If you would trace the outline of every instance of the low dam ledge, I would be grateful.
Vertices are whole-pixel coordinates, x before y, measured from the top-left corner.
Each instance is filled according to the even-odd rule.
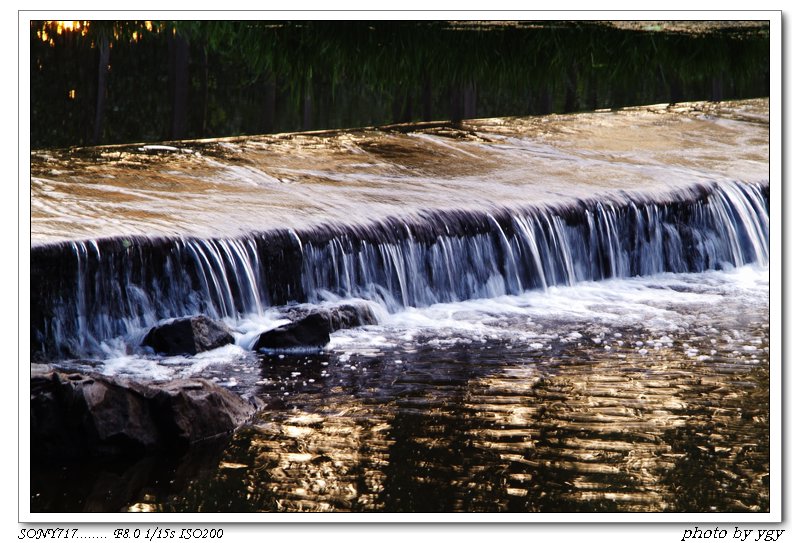
[[[241,139],[37,152],[32,156],[31,351],[57,357],[95,356],[112,337],[137,337],[160,320],[198,314],[235,320],[289,303],[317,303],[330,297],[371,299],[390,312],[445,302],[494,297],[578,282],[675,272],[697,272],[753,263],[768,265],[768,99],[733,102],[665,105],[581,114],[468,121],[456,127],[441,123]]]
[[[379,128],[178,142],[160,145],[127,145],[92,148],[34,151],[31,156],[31,245],[126,236],[228,238],[275,230],[307,230],[315,227],[367,225],[390,217],[404,219],[442,210],[474,211],[570,203],[582,199],[625,202],[638,198],[671,199],[682,189],[699,184],[730,180],[768,184],[768,98],[718,103],[684,103],[565,115],[471,120],[456,126],[446,123],[421,123]]]

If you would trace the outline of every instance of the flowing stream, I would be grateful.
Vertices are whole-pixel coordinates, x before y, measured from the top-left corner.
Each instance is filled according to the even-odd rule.
[[[409,126],[400,131],[367,130],[156,146],[34,153],[32,159],[31,362],[67,371],[94,372],[143,380],[203,377],[267,403],[253,421],[222,442],[201,447],[182,459],[146,458],[136,463],[35,466],[32,475],[32,511],[765,511],[769,509],[769,254],[768,100],[657,107],[564,116],[470,121],[463,126]],[[356,300],[368,303],[379,323],[335,332],[322,351],[260,354],[251,348],[260,333],[286,323],[284,309],[299,304],[323,306]],[[145,333],[161,320],[201,313],[227,322],[237,343],[193,356],[157,356],[139,345]]]

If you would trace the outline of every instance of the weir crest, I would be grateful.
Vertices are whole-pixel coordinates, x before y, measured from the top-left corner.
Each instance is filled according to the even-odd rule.
[[[645,193],[628,195],[628,201],[577,200],[554,205],[476,210],[435,210],[355,225],[337,223],[303,230],[281,229],[231,238],[167,237],[117,237],[89,240],[75,240],[36,246],[31,248],[31,276],[36,278],[31,289],[31,348],[34,353],[65,358],[91,356],[103,352],[103,343],[116,337],[140,334],[161,319],[197,314],[234,319],[290,303],[318,302],[333,297],[368,299],[380,304],[391,312],[407,307],[423,307],[438,303],[499,296],[585,281],[650,275],[665,272],[698,272],[750,264],[769,265],[769,186],[754,183],[714,182],[685,187],[667,196],[648,198]]]

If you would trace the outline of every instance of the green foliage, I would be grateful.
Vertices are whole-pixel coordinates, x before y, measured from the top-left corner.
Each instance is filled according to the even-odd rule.
[[[171,113],[169,43],[176,35],[190,43],[189,137],[209,137],[263,132],[268,127],[278,131],[294,131],[309,123],[317,129],[393,123],[405,103],[412,120],[421,120],[428,109],[434,119],[449,119],[467,87],[477,89],[477,110],[473,112],[478,117],[533,114],[683,100],[734,98],[768,95],[768,28],[689,34],[654,28],[650,31],[623,30],[599,23],[560,22],[496,24],[409,21],[91,21],[83,32],[55,32],[51,22],[31,23],[32,147],[87,145],[96,103],[98,40],[109,39],[111,48],[104,143],[168,139]],[[54,42],[41,39],[43,29]],[[268,122],[266,110],[275,112]],[[304,121],[304,111],[313,115]]]

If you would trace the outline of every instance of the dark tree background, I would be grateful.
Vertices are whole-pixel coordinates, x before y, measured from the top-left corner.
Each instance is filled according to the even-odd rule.
[[[391,21],[92,21],[72,22],[40,21],[31,22],[31,146],[37,148],[209,137],[388,124],[398,122],[538,114],[689,100],[718,100],[769,95],[769,24],[697,25],[674,31],[656,24],[640,27],[606,23],[535,22],[491,23]]]

